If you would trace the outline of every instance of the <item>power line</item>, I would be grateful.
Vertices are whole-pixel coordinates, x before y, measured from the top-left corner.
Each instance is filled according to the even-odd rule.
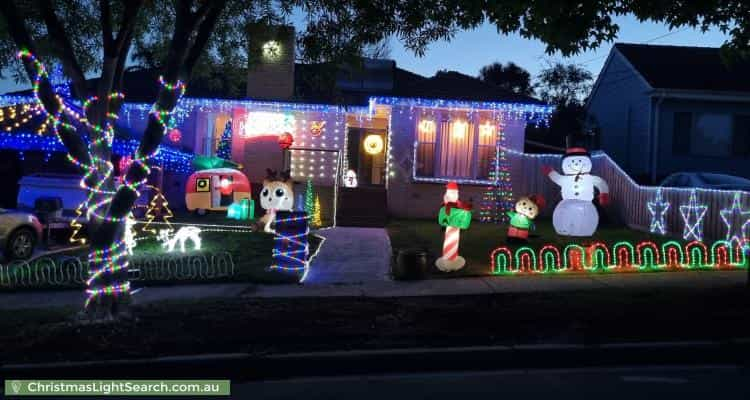
[[[691,28],[687,26],[675,31],[671,31],[661,35],[645,41],[638,43],[641,44],[647,44],[672,35],[683,32]],[[578,65],[584,65],[597,60],[607,57],[609,53],[593,58],[582,62]]]

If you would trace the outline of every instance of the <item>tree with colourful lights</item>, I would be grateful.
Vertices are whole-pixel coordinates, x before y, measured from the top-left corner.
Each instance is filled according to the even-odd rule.
[[[82,183],[89,193],[86,205],[90,240],[88,294],[85,309],[91,318],[110,318],[121,313],[130,301],[125,222],[139,194],[138,190],[148,177],[150,159],[155,154],[164,135],[173,127],[171,115],[212,35],[227,1],[198,2],[189,1],[165,2],[146,2],[139,0],[116,2],[105,0],[98,2],[55,2],[43,0],[21,5],[14,1],[0,2],[0,14],[3,18],[1,48],[5,51],[16,47],[23,69],[16,71],[18,76],[24,71],[31,81],[36,106],[46,114],[50,129],[65,146],[71,159],[85,173]],[[131,166],[122,180],[117,180],[111,160],[114,125],[125,99],[122,90],[126,62],[134,41],[140,50],[144,47],[141,39],[149,35],[148,25],[168,14],[174,18],[170,34],[158,38],[169,44],[164,47],[158,92],[137,150],[133,153]],[[65,98],[55,91],[44,61],[50,58],[60,59],[64,74],[70,79],[73,98]],[[87,85],[85,73],[100,70],[100,75],[93,89]],[[8,54],[2,54],[0,68],[11,67]],[[174,13],[165,12],[164,7],[174,7]]]

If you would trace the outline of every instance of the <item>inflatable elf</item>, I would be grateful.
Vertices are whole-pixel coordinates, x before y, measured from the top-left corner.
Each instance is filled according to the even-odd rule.
[[[460,234],[460,230],[469,228],[471,220],[471,204],[460,202],[459,197],[458,186],[456,182],[451,182],[447,184],[443,200],[443,207],[440,208],[438,219],[440,225],[446,228],[445,232],[442,257],[438,258],[435,264],[438,269],[442,271],[455,271],[461,269],[465,264],[465,259],[458,255],[458,251]]]
[[[534,220],[545,206],[545,202],[543,197],[539,195],[533,195],[526,197],[522,197],[516,202],[515,209],[507,212],[507,214],[510,218],[507,236],[508,242],[527,242],[530,230],[534,228]]]

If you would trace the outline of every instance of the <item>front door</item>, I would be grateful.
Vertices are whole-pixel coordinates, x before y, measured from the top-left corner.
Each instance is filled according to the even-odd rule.
[[[355,171],[357,176],[359,186],[385,186],[387,142],[387,136],[385,130],[380,130],[360,128],[349,128],[347,135],[347,152],[348,168]]]

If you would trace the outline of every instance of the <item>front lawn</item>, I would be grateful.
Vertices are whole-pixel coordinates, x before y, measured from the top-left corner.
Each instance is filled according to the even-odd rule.
[[[441,272],[434,267],[434,260],[441,255],[444,235],[442,228],[435,220],[414,220],[399,219],[391,220],[387,227],[394,255],[403,249],[423,249],[428,251],[429,277],[433,278],[465,276],[491,275],[490,253],[499,246],[506,246],[512,250],[523,246],[527,246],[537,251],[547,244],[551,244],[561,248],[572,243],[584,245],[599,241],[611,246],[620,241],[627,241],[634,244],[643,241],[649,240],[659,244],[676,238],[653,235],[617,226],[601,223],[594,238],[573,238],[558,236],[555,232],[550,218],[536,221],[536,230],[531,233],[528,244],[510,244],[506,242],[508,225],[484,223],[472,221],[469,229],[460,231],[459,255],[466,259],[466,266],[459,271],[447,273]]]
[[[201,217],[190,214],[179,214],[170,220],[175,230],[193,224],[201,229],[201,251],[192,251],[192,243],[188,241],[186,253],[174,252],[168,254],[153,233],[142,233],[143,221],[135,225],[137,244],[130,259],[131,280],[134,286],[212,282],[297,283],[300,277],[296,274],[268,268],[273,263],[272,254],[275,236],[262,232],[252,232],[247,229],[249,222],[230,220],[217,213]],[[88,274],[87,263],[88,247],[81,247],[76,249],[38,258],[25,263],[18,262],[0,269],[0,290],[82,288]],[[308,237],[310,255],[314,254],[323,241],[317,236],[311,233]],[[151,224],[155,230],[164,229],[163,225]]]

